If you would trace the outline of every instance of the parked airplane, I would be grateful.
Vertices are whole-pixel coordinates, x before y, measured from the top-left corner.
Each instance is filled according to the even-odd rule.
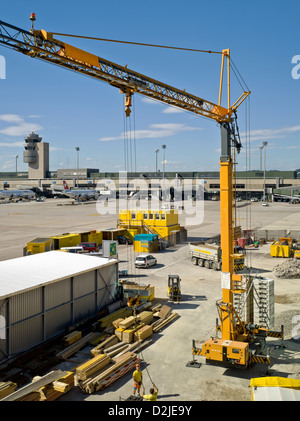
[[[27,190],[0,190],[0,198],[2,199],[6,199],[8,198],[9,200],[16,199],[23,199],[21,198],[30,199],[28,200],[37,198],[36,197],[36,194],[31,190],[25,189]]]
[[[67,182],[63,179],[63,190],[58,193],[56,190],[56,194],[59,194],[67,196],[78,200],[83,199],[89,200],[90,199],[97,199],[100,195],[100,193],[96,190],[88,189],[84,189],[80,190],[74,189],[71,190],[68,186]]]

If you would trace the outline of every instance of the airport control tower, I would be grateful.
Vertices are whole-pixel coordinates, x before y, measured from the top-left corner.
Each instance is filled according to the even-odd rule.
[[[23,153],[23,162],[28,164],[28,179],[42,179],[48,177],[49,169],[49,143],[43,142],[41,137],[33,132],[25,138],[25,150]]]

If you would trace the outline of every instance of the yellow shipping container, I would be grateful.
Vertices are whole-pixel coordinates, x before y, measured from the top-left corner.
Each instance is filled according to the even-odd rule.
[[[37,238],[27,243],[27,254],[35,254],[53,250],[54,248],[54,240],[51,238]]]
[[[140,229],[140,232],[135,234],[152,232],[153,233],[157,233],[161,238],[168,237],[172,231],[180,230],[180,226],[178,222],[178,214],[177,210],[171,209],[166,210],[121,210],[119,213],[119,223],[120,227],[126,227],[129,232],[134,229]]]
[[[102,243],[102,240],[103,236],[101,231],[91,231],[88,235],[88,242],[95,242],[99,245],[103,244]]]
[[[68,233],[56,236],[51,236],[51,237],[54,241],[54,249],[57,250],[61,248],[62,247],[68,247],[77,246],[81,241],[81,236],[80,234],[72,233],[73,234]]]

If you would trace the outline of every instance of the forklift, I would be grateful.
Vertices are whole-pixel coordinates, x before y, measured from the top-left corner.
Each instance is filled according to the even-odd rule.
[[[181,298],[181,290],[180,286],[181,280],[179,276],[180,275],[169,275],[168,278],[168,296],[171,301],[175,302],[179,302]]]

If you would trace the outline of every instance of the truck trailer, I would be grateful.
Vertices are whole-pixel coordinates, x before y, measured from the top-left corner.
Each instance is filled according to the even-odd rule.
[[[222,269],[222,251],[220,246],[211,244],[207,244],[203,242],[194,242],[189,244],[189,255],[190,253],[192,263],[201,267],[212,269],[217,271]],[[237,271],[244,269],[244,254],[241,254],[242,249],[239,247],[235,247],[234,262],[234,270]]]

